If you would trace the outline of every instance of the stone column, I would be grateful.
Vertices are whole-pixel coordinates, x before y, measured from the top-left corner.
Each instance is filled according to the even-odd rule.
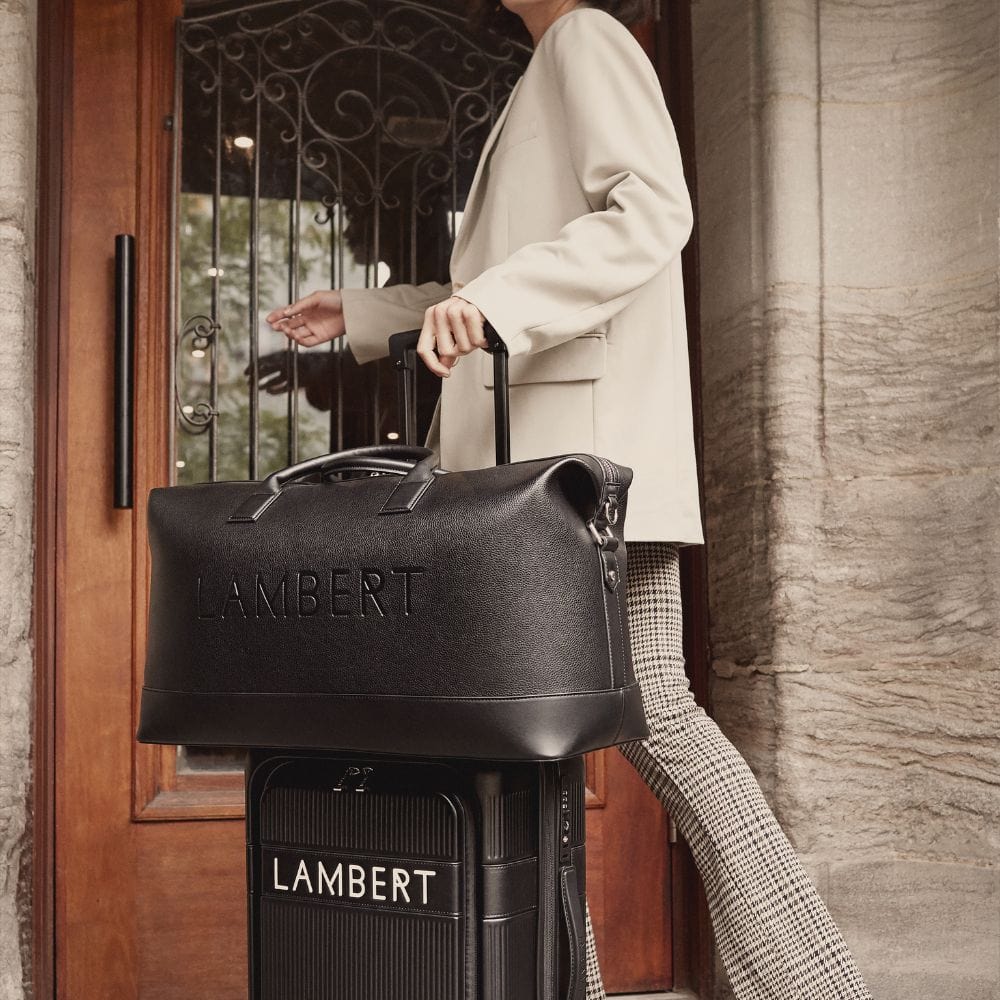
[[[31,974],[30,841],[29,804],[31,781],[32,676],[33,667],[30,634],[33,576],[33,546],[34,246],[36,163],[36,0],[10,0],[0,7],[0,997],[17,1000],[29,994]]]
[[[759,776],[766,795],[846,936],[878,1000],[940,995],[975,1000],[997,997],[1000,984],[1000,739],[1000,283],[1000,4],[995,0],[693,0],[707,503],[715,715]]]

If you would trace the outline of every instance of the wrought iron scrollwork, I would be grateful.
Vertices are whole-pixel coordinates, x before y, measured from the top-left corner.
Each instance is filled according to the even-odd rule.
[[[176,340],[175,351],[175,370],[180,369],[180,353],[186,350],[196,357],[210,357],[209,365],[213,364],[212,353],[216,350],[217,336],[220,326],[208,316],[199,314],[189,318]],[[193,434],[203,434],[209,429],[218,413],[216,401],[183,399],[180,394],[179,386],[175,385],[175,405],[178,416],[185,430]]]
[[[258,315],[268,307],[300,296],[300,283],[322,262],[325,287],[442,279],[463,200],[485,132],[526,63],[530,51],[508,40],[475,38],[462,15],[441,5],[407,0],[273,0],[239,6],[211,4],[189,9],[177,23],[177,109],[174,255],[175,403],[181,440],[207,435],[209,456],[198,461],[199,475],[216,479],[221,464],[231,476],[236,424],[244,426],[242,465],[251,478],[258,478],[263,462],[296,461],[307,423],[315,431],[318,408],[328,407],[328,446],[343,446],[354,405],[366,410],[360,426],[378,434],[385,417],[378,377],[373,377],[364,401],[352,400],[342,380],[350,358],[337,343],[327,364],[302,364],[297,347],[274,341]],[[273,408],[277,384],[287,400],[282,419]],[[194,368],[191,352],[203,352],[208,368]]]

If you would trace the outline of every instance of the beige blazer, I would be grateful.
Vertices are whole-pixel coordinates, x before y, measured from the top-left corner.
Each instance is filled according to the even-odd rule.
[[[507,344],[510,358],[513,461],[580,451],[604,456],[635,470],[626,523],[626,540],[702,543],[703,535],[696,468],[680,251],[691,235],[693,216],[676,137],[654,68],[633,35],[610,14],[585,4],[563,14],[545,31],[484,144],[451,255],[449,285],[434,282],[343,292],[347,342],[359,363],[386,356],[388,334],[422,325],[424,310],[454,293],[477,305]],[[444,385],[428,440],[446,469],[463,470],[494,464],[492,358],[482,351],[461,359]]]

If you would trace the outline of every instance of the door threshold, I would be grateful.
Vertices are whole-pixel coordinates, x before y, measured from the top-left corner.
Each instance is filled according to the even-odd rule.
[[[697,1000],[697,995],[687,991],[680,992],[652,993],[621,995],[609,995],[609,1000],[613,997],[613,1000]]]

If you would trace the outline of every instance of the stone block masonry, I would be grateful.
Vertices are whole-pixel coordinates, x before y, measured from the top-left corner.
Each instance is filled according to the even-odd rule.
[[[1000,997],[1000,584],[1000,8],[994,0],[822,0],[694,0],[693,16],[710,592],[715,716],[757,772],[769,801],[815,879],[879,1000],[938,994],[976,1000]]]
[[[30,637],[33,580],[34,348],[36,157],[36,10],[34,0],[9,0],[0,6],[0,998],[18,1000],[31,996],[31,833],[29,811],[31,784],[31,740],[33,704],[33,664]]]

